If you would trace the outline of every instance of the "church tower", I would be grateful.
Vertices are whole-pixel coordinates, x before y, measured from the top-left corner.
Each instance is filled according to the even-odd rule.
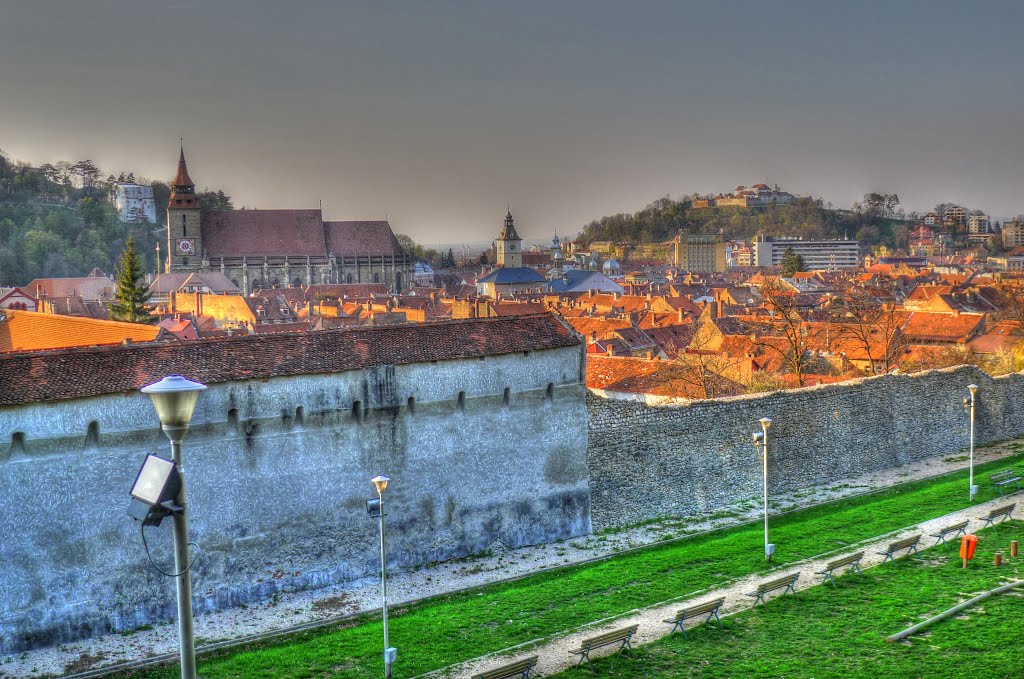
[[[194,183],[189,176],[182,145],[176,176],[171,183],[171,191],[167,211],[168,257],[168,271],[181,271],[199,268],[202,260],[203,250],[200,221],[200,211]]]
[[[521,239],[516,232],[513,218],[509,209],[505,217],[504,226],[496,242],[496,263],[499,268],[517,268],[522,267]]]

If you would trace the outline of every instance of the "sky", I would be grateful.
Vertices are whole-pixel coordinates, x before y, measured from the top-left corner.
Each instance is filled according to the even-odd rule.
[[[192,176],[199,186],[225,190],[240,208],[323,208],[327,219],[391,219],[392,227],[426,245],[487,242],[497,235],[509,204],[521,235],[528,240],[575,234],[588,222],[605,214],[636,211],[661,196],[725,191],[763,181],[846,208],[869,191],[898,193],[906,210],[927,211],[940,202],[958,202],[1004,220],[1024,211],[1024,50],[1019,49],[1024,3],[987,1],[733,2],[486,1],[359,2],[170,0],[163,2],[0,0],[0,150],[33,164],[90,158],[103,168],[166,181],[173,176],[182,136]]]

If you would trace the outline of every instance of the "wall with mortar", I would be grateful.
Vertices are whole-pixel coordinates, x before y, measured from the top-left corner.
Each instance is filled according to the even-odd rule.
[[[763,469],[750,438],[764,416],[775,421],[769,432],[769,492],[793,490],[967,448],[969,440],[968,416],[963,412],[962,399],[970,382],[980,385],[976,410],[976,439],[980,444],[1024,435],[1024,374],[993,378],[971,366],[910,375],[889,375],[832,385],[678,405],[649,405],[634,398],[613,399],[588,394],[589,428],[588,461],[592,518],[594,530],[634,523],[648,519],[710,511],[761,493]]]
[[[586,456],[586,415],[579,347],[429,364],[381,367],[365,371],[219,384],[202,393],[184,449],[190,506],[190,537],[201,546],[193,570],[196,613],[263,600],[280,590],[317,587],[372,576],[379,570],[377,525],[366,515],[364,501],[374,495],[370,477],[386,472],[393,480],[386,494],[390,567],[398,568],[475,553],[497,546],[513,547],[582,535],[591,532]],[[128,491],[146,452],[170,453],[148,397],[135,393],[0,409],[0,654],[174,619],[174,583],[147,563],[137,525],[126,514]],[[173,571],[169,521],[146,532],[155,562]]]

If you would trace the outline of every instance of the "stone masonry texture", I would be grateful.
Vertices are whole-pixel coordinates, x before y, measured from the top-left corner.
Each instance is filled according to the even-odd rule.
[[[763,467],[750,438],[764,416],[774,420],[769,432],[769,493],[795,490],[966,448],[969,440],[968,418],[961,403],[970,382],[980,385],[976,410],[976,442],[980,444],[1024,435],[1024,374],[993,378],[974,367],[960,367],[909,375],[889,375],[824,386],[668,406],[649,406],[639,402],[588,395],[589,429],[588,462],[593,530],[637,523],[649,519],[713,511],[762,492]]]

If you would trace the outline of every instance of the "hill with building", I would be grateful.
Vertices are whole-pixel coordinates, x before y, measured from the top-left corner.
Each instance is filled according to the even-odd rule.
[[[133,236],[146,270],[156,271],[156,243],[166,243],[166,234],[156,225],[163,222],[170,189],[166,183],[139,178],[124,172],[106,174],[90,160],[37,165],[8,158],[0,149],[0,286],[18,285],[36,278],[87,276],[95,268],[113,272],[128,235]],[[232,210],[231,198],[220,191],[201,191],[198,198],[205,209]]]

